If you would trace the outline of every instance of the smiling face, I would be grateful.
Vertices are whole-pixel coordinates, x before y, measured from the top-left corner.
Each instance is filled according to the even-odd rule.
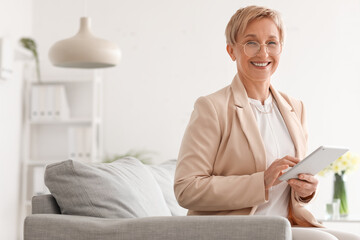
[[[254,56],[247,56],[244,51],[244,45],[249,42],[257,42],[261,44],[268,44],[269,46],[275,42],[280,42],[279,30],[271,18],[263,18],[261,19],[257,19],[249,23],[243,34],[239,33],[236,38],[237,42],[235,45],[228,45],[227,50],[233,61],[236,61],[237,68],[239,76],[242,81],[261,82],[269,82],[271,76],[277,68],[280,58],[280,53],[276,55],[268,55],[265,45],[261,45],[260,51]]]

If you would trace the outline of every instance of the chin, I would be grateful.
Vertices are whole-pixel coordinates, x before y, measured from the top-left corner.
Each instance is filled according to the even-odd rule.
[[[271,76],[272,75],[267,75],[265,76],[255,76],[253,77],[254,81],[259,82],[265,82],[270,80]]]

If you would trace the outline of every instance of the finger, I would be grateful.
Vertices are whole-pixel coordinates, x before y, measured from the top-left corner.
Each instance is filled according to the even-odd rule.
[[[300,159],[287,155],[284,157],[282,158],[285,159],[286,159],[296,163],[299,163],[300,161]]]
[[[283,170],[284,171],[290,167],[287,165],[279,165],[281,166],[277,166],[275,171],[277,172],[275,173],[278,177],[282,175],[283,174]]]
[[[305,182],[297,179],[290,179],[288,182],[289,185],[294,186],[301,188],[305,188]]]
[[[318,179],[312,175],[310,174],[299,174],[298,177],[301,180],[308,181],[306,182],[312,183],[316,183],[316,184],[318,183]]]
[[[266,186],[272,187],[270,186],[277,185],[280,181],[277,179],[282,175],[282,171],[288,168],[289,167],[285,165],[281,165],[279,166],[273,167],[270,172],[269,170],[268,176],[269,174],[271,178],[267,177],[268,180],[266,180]]]
[[[292,186],[297,186],[297,184],[296,179],[290,179],[289,181],[288,179],[288,184]]]
[[[290,166],[286,164],[282,165],[280,165],[276,166],[276,169],[280,171],[282,171],[288,168]]]
[[[298,196],[303,197],[307,197],[313,194],[315,192],[313,191],[306,191],[300,188],[296,187],[292,187],[292,189],[296,192]]]
[[[300,162],[300,160],[296,158],[289,156],[285,156],[285,157],[278,159],[275,160],[274,163],[277,162],[285,162],[283,161],[288,162],[295,163],[295,164],[299,162]]]
[[[285,159],[279,159],[279,160],[272,163],[271,166],[285,166],[285,165],[289,167],[292,167],[296,165],[297,164],[289,160]]]
[[[299,194],[303,194],[302,191],[303,191],[295,182],[291,181],[288,182],[290,186],[295,192]]]
[[[297,183],[299,182],[294,181],[290,181],[288,182],[291,187],[298,195],[303,196],[307,194],[308,190],[300,186],[301,185]]]
[[[304,194],[308,194],[309,195],[316,190],[316,186],[313,184],[303,181],[295,179],[292,179],[288,181],[289,185],[296,189],[299,193],[300,192]]]
[[[305,192],[302,191],[304,190],[298,189],[293,188],[293,189],[296,193],[298,196],[303,197],[304,197],[311,195]]]
[[[284,159],[282,160],[278,162],[277,161],[277,165],[287,165],[291,167],[295,166],[297,163],[290,161],[286,159]]]

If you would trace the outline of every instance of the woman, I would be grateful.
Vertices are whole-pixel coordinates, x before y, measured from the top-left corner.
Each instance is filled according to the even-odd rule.
[[[189,210],[188,215],[275,215],[287,217],[293,226],[308,227],[323,227],[304,206],[314,197],[318,182],[313,175],[301,174],[298,179],[292,179],[287,182],[280,182],[278,178],[284,170],[295,165],[306,156],[307,136],[303,103],[273,88],[269,82],[279,63],[284,37],[283,25],[278,12],[262,7],[250,6],[238,10],[231,18],[226,28],[227,51],[232,60],[236,62],[237,73],[230,85],[212,94],[197,100],[188,126],[184,135],[179,155],[175,178],[175,193],[179,204]],[[333,234],[313,229],[297,228],[293,230],[294,238],[305,237],[309,239],[308,233],[314,239],[342,239],[358,239],[354,235],[327,230]]]

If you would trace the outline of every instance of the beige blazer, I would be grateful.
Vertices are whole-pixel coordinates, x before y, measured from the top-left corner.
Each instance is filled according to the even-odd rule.
[[[174,188],[176,197],[180,205],[189,210],[187,215],[252,215],[260,204],[265,203],[264,173],[266,166],[265,148],[244,87],[237,74],[230,85],[210,95],[198,99],[195,104],[193,112],[182,141],[175,176]],[[301,159],[305,158],[307,147],[307,133],[303,103],[277,91],[271,86],[270,89],[283,117],[292,139],[296,150],[296,157]],[[289,219],[292,225],[321,227],[312,214],[303,207],[307,204],[302,202],[292,189],[289,205]]]

